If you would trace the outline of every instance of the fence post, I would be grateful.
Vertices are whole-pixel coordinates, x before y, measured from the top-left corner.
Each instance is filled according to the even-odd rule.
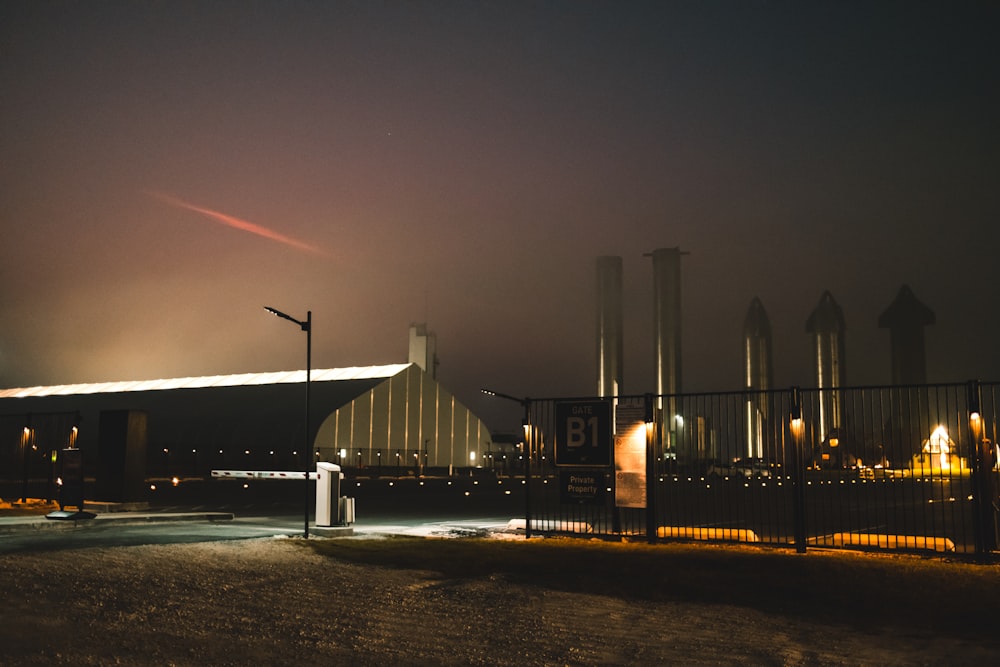
[[[644,420],[646,452],[646,527],[647,539],[650,544],[655,543],[657,538],[656,494],[657,486],[656,446],[654,434],[654,407],[652,394],[645,394],[644,399]]]
[[[804,486],[805,482],[804,459],[804,424],[802,416],[800,391],[798,387],[791,387],[791,401],[790,428],[792,439],[793,487],[793,523],[794,539],[797,553],[806,553],[805,491]]]
[[[984,424],[981,412],[981,388],[978,381],[972,380],[967,384],[967,401],[969,420],[969,429],[972,444],[970,456],[973,490],[974,529],[976,554],[979,559],[988,559],[992,551],[997,548],[996,520],[995,516],[997,497],[993,471],[994,464],[992,443],[984,436]]]
[[[531,524],[532,520],[531,503],[531,459],[533,447],[534,431],[531,421],[531,398],[524,398],[522,402],[524,410],[523,424],[524,432],[525,466],[524,464],[525,488],[525,540],[531,539]]]

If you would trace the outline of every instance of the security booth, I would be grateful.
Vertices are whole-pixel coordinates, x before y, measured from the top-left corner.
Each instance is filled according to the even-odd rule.
[[[69,506],[73,506],[82,511],[84,507],[84,480],[82,451],[74,448],[67,448],[56,454],[59,467],[59,486],[58,501],[60,510],[64,510]]]
[[[316,479],[316,515],[315,522],[317,527],[345,526],[354,522],[354,498],[346,498],[341,496],[340,489],[344,475],[339,465],[327,462],[317,462]]]
[[[59,473],[59,486],[58,499],[59,509],[46,513],[46,518],[50,520],[83,520],[94,519],[96,515],[84,509],[84,480],[82,451],[77,448],[66,448],[59,451],[53,451],[54,459],[53,463],[58,465]],[[77,510],[71,511],[65,508],[75,506]]]

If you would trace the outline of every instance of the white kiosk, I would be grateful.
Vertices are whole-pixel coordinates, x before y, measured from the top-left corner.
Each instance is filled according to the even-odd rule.
[[[316,480],[316,503],[315,522],[317,527],[345,526],[354,523],[355,518],[354,507],[354,498],[341,497],[340,490],[341,481],[344,477],[339,465],[326,462],[317,462]]]

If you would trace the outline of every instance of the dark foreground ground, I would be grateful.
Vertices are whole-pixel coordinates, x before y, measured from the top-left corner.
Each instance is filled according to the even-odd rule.
[[[1000,642],[995,631],[1000,568],[928,558],[746,548],[521,538],[499,535],[451,540],[378,537],[326,539],[274,538],[192,544],[86,548],[0,557],[0,665],[257,665],[405,664],[568,665],[664,664],[810,665],[865,664],[983,665],[1000,663]]]

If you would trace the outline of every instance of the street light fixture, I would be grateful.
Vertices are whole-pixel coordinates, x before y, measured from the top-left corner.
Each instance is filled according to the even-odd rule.
[[[311,310],[307,312],[307,317],[305,321],[298,320],[272,307],[264,306],[265,310],[276,316],[292,322],[299,326],[306,334],[306,364],[304,446],[302,456],[304,476],[304,537],[309,538],[309,518],[310,496],[309,475],[312,462],[310,456],[312,447],[309,441],[310,421],[311,363]]]
[[[532,449],[531,444],[534,432],[531,426],[531,399],[526,397],[520,399],[507,394],[486,389],[481,389],[482,393],[514,402],[520,404],[524,410],[524,414],[522,422],[525,437],[524,441],[525,447],[525,538],[530,540],[531,534],[531,506],[530,502],[531,492],[531,457]]]

